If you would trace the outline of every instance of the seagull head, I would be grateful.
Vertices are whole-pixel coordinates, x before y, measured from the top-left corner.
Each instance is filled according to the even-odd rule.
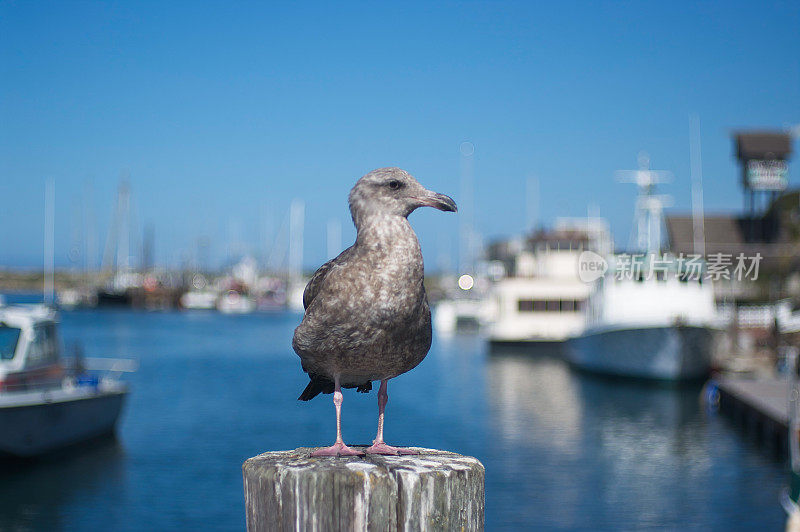
[[[351,214],[357,225],[363,217],[375,215],[396,215],[406,217],[419,207],[428,206],[442,211],[457,212],[457,206],[453,199],[448,196],[428,190],[407,172],[399,168],[391,167],[373,170],[361,178],[352,189],[349,196]]]

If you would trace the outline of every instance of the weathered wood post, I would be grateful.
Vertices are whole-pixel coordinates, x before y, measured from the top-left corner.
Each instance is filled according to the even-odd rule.
[[[309,457],[314,448],[301,448],[291,451],[268,452],[249,459],[243,465],[247,531],[271,531],[454,530],[463,531],[484,530],[484,467],[477,459],[443,451],[418,448],[419,455],[390,456],[368,455],[360,457]]]

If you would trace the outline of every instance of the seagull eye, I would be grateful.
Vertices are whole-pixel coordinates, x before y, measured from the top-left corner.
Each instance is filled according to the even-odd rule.
[[[390,180],[392,181],[389,181],[388,185],[390,189],[395,190],[399,189],[402,185],[399,181],[395,180]]]

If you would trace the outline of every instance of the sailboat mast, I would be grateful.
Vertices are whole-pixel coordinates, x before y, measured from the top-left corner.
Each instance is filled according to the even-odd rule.
[[[465,141],[459,147],[461,163],[461,198],[460,205],[464,205],[459,212],[459,274],[474,273],[475,247],[474,221],[473,217],[474,197],[474,157],[475,147],[471,142]]]
[[[130,256],[130,206],[129,185],[126,179],[120,184],[118,201],[119,209],[120,223],[118,236],[119,240],[119,244],[117,250],[117,269],[125,273],[129,272],[130,266],[129,262]]]
[[[303,200],[295,199],[291,202],[290,209],[290,224],[289,231],[290,235],[289,244],[289,259],[290,277],[293,279],[298,279],[302,276],[304,222],[305,204]]]
[[[696,115],[690,115],[690,167],[692,186],[692,209],[693,231],[693,250],[696,255],[705,256],[704,217],[702,172],[701,151],[700,128],[699,117]]]
[[[46,305],[53,305],[55,300],[54,295],[54,214],[55,188],[53,179],[51,178],[46,181],[45,192],[45,219],[44,250],[44,275],[43,298]]]
[[[539,181],[537,177],[531,176],[527,179],[526,196],[526,228],[532,232],[535,230],[538,225],[539,209]]]

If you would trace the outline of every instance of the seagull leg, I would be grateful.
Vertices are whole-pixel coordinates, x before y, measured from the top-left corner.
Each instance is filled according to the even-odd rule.
[[[333,395],[333,400],[336,411],[336,416],[337,434],[336,441],[333,446],[319,449],[311,453],[311,456],[355,456],[362,455],[365,453],[353,449],[344,444],[341,433],[341,406],[343,402],[343,397],[340,386],[339,378],[335,377],[335,389]]]
[[[388,383],[388,379],[384,379],[381,383],[378,393],[378,404],[379,410],[378,429],[377,434],[372,446],[366,449],[366,453],[373,454],[389,455],[410,454],[419,454],[409,449],[399,448],[387,445],[384,441],[383,437],[384,417],[385,407],[388,401],[388,395],[387,391]]]

